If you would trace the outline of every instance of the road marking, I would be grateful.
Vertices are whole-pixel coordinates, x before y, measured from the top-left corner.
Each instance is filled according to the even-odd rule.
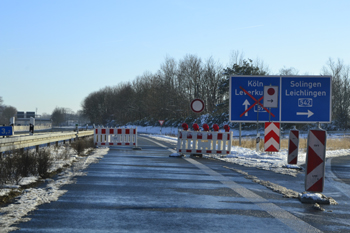
[[[265,211],[286,225],[298,232],[323,232],[318,229],[305,222],[286,211],[274,204],[269,202],[265,199],[240,185],[226,177],[218,173],[206,166],[202,164],[195,160],[188,158],[184,159],[196,166],[203,171],[208,174],[212,176],[219,181],[231,189],[258,206]]]
[[[348,197],[349,199],[350,197],[350,186],[345,183],[344,183],[332,172],[331,168],[331,164],[332,158],[328,158],[326,162],[326,172],[325,176],[327,181],[328,179],[327,185],[330,184],[336,188],[342,193]]]
[[[270,203],[265,199],[235,182],[217,172],[216,172],[203,164],[193,159],[189,158],[184,158],[184,159],[197,167],[204,172],[213,177],[218,181],[225,185],[242,196],[258,206],[262,209],[286,225],[298,232],[323,232],[318,229],[298,218],[287,211],[283,209],[272,203]],[[171,149],[166,146],[151,139],[144,138],[158,145],[167,149],[173,153],[177,153],[175,150]]]

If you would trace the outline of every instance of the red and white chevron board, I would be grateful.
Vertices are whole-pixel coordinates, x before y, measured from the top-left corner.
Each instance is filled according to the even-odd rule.
[[[290,130],[289,138],[288,151],[288,164],[297,164],[298,155],[299,139],[299,131],[297,130]]]
[[[272,122],[265,122],[265,130],[264,143],[264,147],[265,151],[270,152],[278,152],[280,148],[280,123]]]
[[[326,131],[322,130],[310,130],[308,135],[307,156],[307,161],[305,181],[305,190],[311,192],[322,192],[324,185],[325,164],[326,144]]]

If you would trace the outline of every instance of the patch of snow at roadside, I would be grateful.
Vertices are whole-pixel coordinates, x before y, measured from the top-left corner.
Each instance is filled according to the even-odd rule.
[[[251,167],[255,167],[261,169],[273,171],[279,173],[288,175],[295,176],[302,170],[300,167],[306,163],[306,150],[299,150],[298,161],[298,165],[288,165],[287,159],[288,157],[288,149],[282,149],[278,152],[269,153],[262,151],[258,151],[250,149],[237,146],[232,146],[230,154],[224,157],[221,155],[215,155],[213,154],[204,156],[212,157],[228,162],[238,164],[244,166]],[[326,151],[326,158],[330,158],[349,155],[350,153],[350,149],[342,149],[338,150],[330,150]],[[149,134],[147,135],[143,135],[159,140],[172,143],[177,143],[177,137],[174,137],[156,134]],[[159,133],[159,128],[154,131]],[[149,133],[153,130],[149,129]]]
[[[302,167],[301,167],[297,165],[288,164],[283,166],[284,168],[295,169],[302,170]]]
[[[22,218],[25,216],[31,211],[35,210],[37,206],[45,203],[49,203],[53,201],[57,201],[60,196],[68,191],[59,189],[64,185],[74,183],[74,176],[81,176],[85,174],[83,171],[86,168],[92,163],[96,163],[100,159],[106,154],[108,153],[109,148],[102,148],[100,149],[96,149],[93,154],[86,157],[79,157],[78,161],[72,166],[73,167],[68,168],[58,175],[58,180],[48,179],[44,180],[48,183],[46,188],[32,188],[26,189],[22,191],[22,195],[18,197],[16,202],[0,209],[0,222],[1,232],[7,232],[12,231],[18,228],[11,226],[14,224],[21,221],[29,221],[29,218]]]
[[[142,136],[146,136],[152,138],[154,138],[158,140],[170,143],[176,143],[177,141],[177,137],[168,136],[164,135],[149,135],[141,134]]]
[[[316,200],[316,201],[319,200],[323,200],[323,198],[324,198],[322,194],[318,193],[305,193],[301,195],[302,198],[306,198]]]
[[[300,172],[300,170],[287,166],[288,150],[283,149],[278,152],[269,153],[261,151],[256,152],[256,150],[246,148],[242,148],[237,146],[233,146],[231,150],[231,154],[227,155],[225,158],[220,155],[209,155],[209,157],[214,157],[221,160],[228,162],[237,164],[248,167],[255,167],[259,169],[268,170],[278,173],[295,176]],[[350,154],[350,149],[343,149],[341,150],[334,150],[326,152],[326,158],[336,157],[348,155]],[[299,151],[298,160],[298,168],[306,163],[306,152],[302,151]]]
[[[184,155],[177,153],[172,153],[174,154],[170,154],[169,157],[181,157]]]
[[[39,178],[38,176],[33,176],[29,177],[25,177],[20,180],[19,185],[21,186],[31,184],[31,183],[35,183]]]

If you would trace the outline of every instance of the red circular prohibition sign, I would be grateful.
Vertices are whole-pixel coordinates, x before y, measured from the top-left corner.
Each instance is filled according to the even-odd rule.
[[[194,99],[191,103],[191,107],[192,111],[197,112],[195,113],[199,113],[203,111],[205,106],[204,103],[204,101],[200,99]]]
[[[273,88],[269,88],[267,91],[268,94],[270,95],[274,95],[275,93],[275,89]]]

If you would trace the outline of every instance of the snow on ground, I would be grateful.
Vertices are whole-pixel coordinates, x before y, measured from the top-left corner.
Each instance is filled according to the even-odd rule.
[[[250,149],[237,146],[232,146],[230,154],[226,156],[218,155],[208,155],[208,157],[214,157],[221,160],[241,165],[248,167],[253,167],[261,169],[275,171],[273,172],[294,176],[296,176],[301,168],[301,166],[305,164],[306,160],[306,151],[299,150],[298,158],[298,162],[297,166],[292,166],[287,164],[288,153],[287,149],[281,149],[279,152],[269,153],[262,151],[258,151]],[[177,136],[166,136],[165,134],[177,135],[178,128],[164,127],[162,129],[162,134],[160,134],[160,127],[141,127],[137,126],[137,131],[143,133],[152,134],[147,136],[159,139],[168,142],[177,143]],[[350,154],[350,149],[343,149],[339,150],[330,150],[326,151],[326,158],[338,157],[348,155]],[[328,135],[328,139],[331,138],[338,138],[343,137],[343,133]],[[247,135],[252,135],[256,134],[256,131],[242,131],[242,136]],[[233,135],[239,135],[238,130],[230,130],[233,131]],[[307,134],[301,134],[300,137],[307,138]],[[175,156],[174,154],[171,156]]]
[[[105,155],[108,153],[109,148],[100,148],[95,150],[92,154],[86,157],[79,157],[75,154],[71,154],[64,160],[59,160],[55,162],[51,168],[52,171],[59,169],[66,165],[73,165],[59,174],[57,180],[49,179],[43,181],[47,183],[45,188],[30,188],[23,190],[21,195],[17,198],[15,203],[11,204],[0,209],[0,224],[1,232],[7,232],[15,230],[17,229],[11,226],[18,221],[29,221],[30,219],[25,217],[29,212],[35,210],[38,205],[58,200],[58,198],[67,191],[60,188],[64,185],[74,183],[74,177],[86,175],[83,170],[88,167],[91,163],[95,163]],[[27,184],[31,182],[35,182],[40,178],[36,177],[30,177],[22,179],[21,184]],[[8,186],[7,189],[3,189],[2,192],[4,193],[9,190]],[[13,187],[17,188],[19,187],[15,186]]]
[[[13,204],[0,208],[0,224],[1,232],[8,232],[14,230],[13,224],[20,221],[28,221],[31,219],[25,217],[29,212],[35,210],[38,205],[55,201],[67,191],[60,188],[64,185],[74,183],[74,177],[85,175],[84,169],[92,163],[98,162],[108,152],[108,148],[100,148],[95,150],[94,153],[86,157],[80,157],[70,151],[66,152],[66,158],[62,159],[62,150],[68,150],[62,146],[59,150],[52,149],[52,153],[56,158],[52,166],[51,171],[67,166],[72,165],[59,174],[57,180],[49,179],[45,180],[46,186],[43,188],[26,188]],[[297,172],[301,165],[305,164],[306,156],[305,152],[299,151],[298,166],[287,165],[287,150],[284,149],[279,152],[271,154],[262,151],[256,152],[255,150],[233,146],[230,154],[224,157],[213,155],[209,156],[228,162],[239,164],[245,166],[268,170],[289,175],[296,176]],[[169,127],[137,127],[139,133],[145,133],[150,137],[169,142],[176,143],[178,137],[165,135],[177,135],[178,129]],[[326,156],[328,158],[349,155],[350,151],[348,148],[341,150],[335,150],[327,151]],[[0,195],[4,195],[12,189],[19,190],[19,185],[8,185],[0,190]],[[39,177],[29,177],[21,180],[20,184],[23,185],[38,181]],[[255,133],[252,131],[243,131],[241,135],[250,135]],[[238,134],[237,129],[234,133],[236,137]],[[319,197],[314,195],[317,199]]]
[[[298,156],[298,165],[291,165],[287,164],[288,153],[287,149],[282,149],[278,152],[273,153],[269,153],[262,151],[258,151],[246,148],[236,146],[232,146],[230,154],[226,156],[218,155],[205,155],[231,163],[242,165],[248,167],[253,167],[287,175],[295,176],[299,173],[306,161],[306,151],[299,151]],[[322,193],[302,193],[299,198],[303,200],[306,199],[312,199],[315,204],[314,208],[324,211],[316,202],[323,203],[329,202],[333,205],[338,203],[331,198],[326,198]],[[330,158],[349,155],[350,153],[350,149],[342,149],[338,150],[326,150],[326,158]],[[158,134],[152,134],[146,136],[155,138],[162,141],[176,143],[178,138],[174,136],[172,137]],[[336,134],[328,135],[328,138],[336,138],[343,137]],[[284,187],[273,187],[280,191],[286,195]],[[169,156],[172,157],[176,157],[181,155],[177,153],[174,153]],[[250,135],[253,133],[248,131],[244,135]],[[154,128],[154,133],[158,132],[160,131]],[[307,134],[300,136],[306,138]],[[147,129],[148,133],[150,133],[151,129]]]

